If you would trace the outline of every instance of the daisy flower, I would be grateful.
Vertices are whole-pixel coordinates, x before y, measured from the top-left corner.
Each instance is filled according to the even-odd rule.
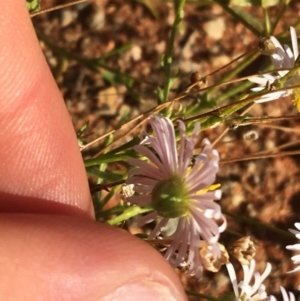
[[[299,53],[298,50],[298,44],[296,32],[294,28],[290,26],[290,32],[292,44],[292,49],[287,45],[282,46],[278,40],[273,36],[269,37],[274,46],[274,51],[271,55],[272,62],[276,69],[288,69],[284,70],[277,71],[278,75],[265,74],[261,76],[254,76],[249,79],[250,81],[259,85],[260,86],[250,89],[254,92],[261,92],[268,86],[272,87],[272,85],[282,78],[293,68]],[[273,100],[293,94],[293,90],[284,90],[280,91],[274,91],[260,97],[260,98],[254,101],[257,103],[261,103]],[[284,87],[292,86],[299,83],[299,76],[296,75],[295,78],[293,77],[285,82]]]
[[[184,267],[190,274],[200,278],[203,269],[199,252],[205,241],[209,244],[208,252],[217,258],[221,255],[218,243],[220,233],[226,229],[226,222],[219,205],[213,201],[221,198],[221,190],[216,188],[220,185],[213,185],[219,168],[219,156],[217,151],[213,149],[207,138],[203,140],[204,147],[202,153],[196,156],[192,165],[191,161],[200,130],[200,125],[196,124],[190,137],[187,137],[184,123],[179,120],[179,139],[177,145],[174,127],[170,119],[156,115],[149,120],[154,135],[145,134],[145,138],[140,145],[134,147],[134,149],[148,159],[148,162],[137,159],[130,159],[129,164],[136,166],[129,171],[129,177],[126,184],[134,184],[134,190],[140,194],[127,199],[131,202],[141,206],[150,206],[155,210],[147,215],[140,218],[139,224],[142,225],[158,219],[157,227],[149,234],[149,239],[154,239],[160,235],[172,242],[165,254],[166,259],[174,266]],[[171,222],[174,230],[162,232]]]
[[[298,265],[295,269],[289,272],[290,273],[295,272],[300,270],[300,254],[299,254],[292,257],[291,258],[294,264],[297,265]],[[300,239],[300,223],[295,223],[295,227],[299,230],[289,229],[289,231],[294,234],[295,234],[296,238],[299,239]],[[286,249],[296,251],[300,251],[300,244],[293,244],[295,245],[290,245],[286,246]]]
[[[282,297],[283,301],[296,301],[295,295],[291,292],[287,292],[284,287],[280,286],[281,294],[282,292]],[[268,301],[277,301],[277,299],[273,296],[271,295],[268,299]]]
[[[264,273],[262,275],[257,272],[254,272],[255,266],[255,261],[253,258],[250,262],[250,265],[242,265],[244,273],[244,279],[238,283],[235,271],[231,263],[227,263],[226,265],[228,272],[229,276],[231,280],[234,291],[235,297],[234,301],[256,301],[263,300],[267,298],[267,294],[265,290],[265,285],[262,283],[271,272],[271,264],[267,263]]]

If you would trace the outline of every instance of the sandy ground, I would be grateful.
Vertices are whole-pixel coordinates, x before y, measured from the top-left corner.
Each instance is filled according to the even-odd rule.
[[[170,2],[156,1],[97,0],[87,4],[83,4],[34,17],[33,22],[38,33],[56,46],[80,57],[97,58],[130,43],[132,45],[126,51],[101,60],[107,66],[121,75],[116,76],[105,68],[98,68],[97,72],[93,72],[74,59],[66,59],[60,55],[60,50],[52,51],[41,38],[41,45],[56,78],[71,116],[75,129],[79,129],[82,124],[88,120],[90,121],[88,141],[112,129],[121,121],[124,114],[128,113],[133,117],[156,105],[156,87],[163,84],[163,75],[159,61],[166,48],[170,29],[174,18],[173,6]],[[231,130],[216,147],[223,162],[221,166],[218,181],[222,184],[223,196],[220,204],[226,210],[243,217],[249,217],[284,230],[291,229],[296,221],[300,222],[299,156],[283,156],[238,162],[246,156],[273,152],[278,146],[293,142],[293,144],[283,150],[298,150],[300,124],[298,120],[285,120],[269,125],[251,125]],[[189,77],[192,72],[197,71],[205,75],[223,66],[239,55],[250,50],[257,45],[257,37],[216,5],[199,5],[200,1],[185,5],[185,16],[174,45],[174,72],[180,69],[180,75],[173,91],[174,95],[189,83]],[[257,226],[228,217],[228,227],[220,241],[229,248],[239,236],[251,235],[256,247],[256,259],[259,271],[263,271],[266,260],[273,264],[272,272],[266,283],[269,292],[278,293],[280,284],[294,291],[300,283],[298,274],[286,275],[287,271],[293,268],[290,251],[285,250],[286,244],[293,244],[295,240],[286,238]],[[218,274],[207,272],[200,281],[178,272],[184,285],[188,289],[218,297],[222,296],[230,289],[226,270],[222,269]],[[248,113],[252,116],[278,116],[297,115],[297,111],[288,98],[256,106]],[[279,33],[295,23],[299,17],[300,3],[292,0],[276,29],[275,34]],[[206,131],[202,134],[213,142],[225,128],[221,127]],[[268,57],[262,57],[242,73],[247,74],[258,72],[262,62]],[[258,140],[244,140],[244,135],[252,129],[258,134]],[[262,12],[256,7],[244,9],[262,20]],[[60,1],[44,0],[43,8],[63,3]],[[223,77],[221,72],[209,80],[213,83]],[[269,10],[274,17],[278,9],[274,7]],[[130,79],[132,83],[130,90],[124,83]],[[237,158],[236,162],[225,162],[231,158]],[[150,3],[150,8],[141,3]],[[189,300],[200,300],[191,296]]]

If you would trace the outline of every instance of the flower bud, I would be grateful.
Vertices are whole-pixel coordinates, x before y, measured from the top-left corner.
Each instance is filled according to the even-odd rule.
[[[271,40],[270,38],[261,37],[258,44],[258,48],[261,53],[261,54],[271,56],[269,55],[274,55],[272,54],[276,53],[276,48],[274,44]]]

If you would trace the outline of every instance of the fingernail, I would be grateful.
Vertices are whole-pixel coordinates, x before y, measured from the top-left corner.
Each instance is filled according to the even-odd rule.
[[[147,280],[137,283],[128,283],[120,287],[111,294],[100,300],[105,301],[115,301],[119,300],[126,301],[151,301],[155,300],[164,301],[182,301],[187,300],[180,295],[172,292],[171,292],[169,288],[159,283]]]

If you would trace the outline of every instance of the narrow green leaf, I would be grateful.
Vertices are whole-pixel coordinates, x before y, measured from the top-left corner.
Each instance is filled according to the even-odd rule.
[[[107,172],[100,171],[99,169],[93,168],[88,168],[86,169],[88,174],[93,175],[103,180],[105,180],[109,182],[117,182],[123,180],[123,176],[122,176],[118,174]]]
[[[126,221],[133,217],[153,210],[152,208],[142,208],[138,206],[132,206],[127,209],[121,214],[115,218],[112,219],[108,221],[108,224],[113,225],[117,225],[124,221]]]
[[[160,58],[160,63],[161,67],[163,67],[164,69],[165,65],[165,54],[162,54]]]
[[[243,10],[236,6],[229,6],[231,1],[227,0],[213,0],[214,2],[218,4],[227,12],[234,18],[240,21],[246,27],[257,36],[261,36],[263,32],[263,26],[261,22],[252,15]]]
[[[100,57],[95,60],[103,61],[103,60],[112,56],[120,54],[128,50],[132,47],[132,44],[131,43],[127,43],[118,48],[114,49],[113,50],[108,52],[104,54]]]
[[[268,7],[276,5],[279,3],[279,0],[231,0],[230,3],[230,5],[242,6],[246,7],[253,6],[261,6],[265,8]]]
[[[164,90],[159,87],[157,87],[157,91],[158,101],[160,103],[162,103],[164,99]]]
[[[82,127],[78,130],[76,134],[78,139],[79,138],[80,138],[86,130],[88,128],[89,122],[90,121],[88,121],[84,123]]]
[[[134,157],[135,153],[134,151],[129,151],[125,154],[104,154],[96,158],[88,159],[84,161],[85,165],[85,167],[88,167],[98,165],[105,163],[109,163],[121,161],[128,161],[128,159]]]
[[[40,4],[41,0],[26,0],[26,4],[28,9],[30,13],[32,13],[36,12],[40,10]]]

